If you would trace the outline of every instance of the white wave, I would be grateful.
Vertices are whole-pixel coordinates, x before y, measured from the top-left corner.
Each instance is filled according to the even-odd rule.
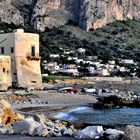
[[[69,111],[69,113],[75,113],[79,114],[84,113],[92,113],[93,111],[93,109],[89,107],[80,107]]]
[[[79,119],[67,113],[60,112],[60,113],[53,117],[55,117],[55,118],[64,120],[75,121]]]

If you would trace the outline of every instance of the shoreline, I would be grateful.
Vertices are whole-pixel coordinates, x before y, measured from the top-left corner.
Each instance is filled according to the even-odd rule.
[[[81,107],[90,107],[97,102],[97,96],[95,96],[92,94],[86,94],[62,93],[58,93],[57,91],[53,91],[49,90],[51,91],[32,91],[27,94],[27,92],[21,91],[16,91],[16,94],[13,95],[8,93],[9,94],[0,95],[0,96],[5,98],[8,99],[8,100],[13,108],[14,111],[25,115],[25,117],[37,115],[35,114],[43,114],[49,119],[53,121],[58,120],[62,120],[54,117],[57,114],[61,112],[68,112],[71,110]],[[1,139],[6,140],[16,140],[19,138],[22,140],[69,140],[77,140],[73,137],[42,137],[19,135],[14,134],[10,135],[4,134],[0,134]],[[106,128],[111,128],[121,130],[125,128],[124,125],[118,125],[114,126],[108,125],[102,125],[100,123],[100,127],[101,126],[106,130]],[[80,123],[84,125],[84,127],[92,125],[92,126],[96,126],[99,124],[83,123],[79,121],[72,121],[64,120],[64,122],[66,121],[73,125],[75,124],[73,123]],[[82,130],[83,126],[82,128],[80,124],[80,127]]]

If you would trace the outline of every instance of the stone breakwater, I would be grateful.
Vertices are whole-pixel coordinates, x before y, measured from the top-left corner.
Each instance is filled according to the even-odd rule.
[[[33,114],[35,115],[25,117],[24,115],[15,113],[12,111],[11,106],[6,100],[2,99],[0,101],[0,115],[1,113],[0,120],[1,118],[0,127],[0,134],[12,134],[17,135],[15,134],[22,135],[36,136],[45,137],[63,137],[63,136],[67,137],[71,137],[81,139],[89,139],[98,140],[96,139],[105,140],[138,140],[140,132],[140,128],[139,127],[131,126],[127,126],[122,129],[124,130],[119,130],[118,128],[114,129],[110,128],[105,128],[102,126],[86,126],[82,124],[78,123],[66,122],[68,121],[52,120],[48,119],[45,115],[41,114]]]
[[[3,134],[13,134],[34,136],[47,137],[71,137],[79,139],[84,139],[103,140],[139,140],[136,138],[138,138],[140,133],[140,129],[139,127],[131,126],[126,126],[123,131],[121,130],[109,128],[107,129],[102,126],[88,126],[83,129],[79,127],[74,126],[67,122],[61,121],[55,120],[57,121],[52,121],[48,119],[43,115],[36,115],[34,116],[30,116],[20,121],[15,121],[13,124],[13,125],[8,126],[0,124],[0,133]]]

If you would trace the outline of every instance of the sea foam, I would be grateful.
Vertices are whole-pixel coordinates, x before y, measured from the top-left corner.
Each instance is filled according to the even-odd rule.
[[[93,113],[93,109],[89,107],[80,107],[69,111],[69,113],[75,113],[79,114],[84,113]]]
[[[68,113],[66,113],[60,112],[60,113],[53,117],[55,117],[55,118],[64,120],[75,121],[79,119],[75,117]]]

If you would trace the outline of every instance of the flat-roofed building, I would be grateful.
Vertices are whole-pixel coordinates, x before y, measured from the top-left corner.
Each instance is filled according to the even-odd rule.
[[[40,64],[39,47],[39,35],[37,34],[29,33],[25,33],[23,29],[17,29],[12,33],[0,34],[0,55],[7,55],[11,56],[12,68],[12,79],[13,85],[17,86],[18,87],[26,88],[41,89],[42,87],[42,80]]]

